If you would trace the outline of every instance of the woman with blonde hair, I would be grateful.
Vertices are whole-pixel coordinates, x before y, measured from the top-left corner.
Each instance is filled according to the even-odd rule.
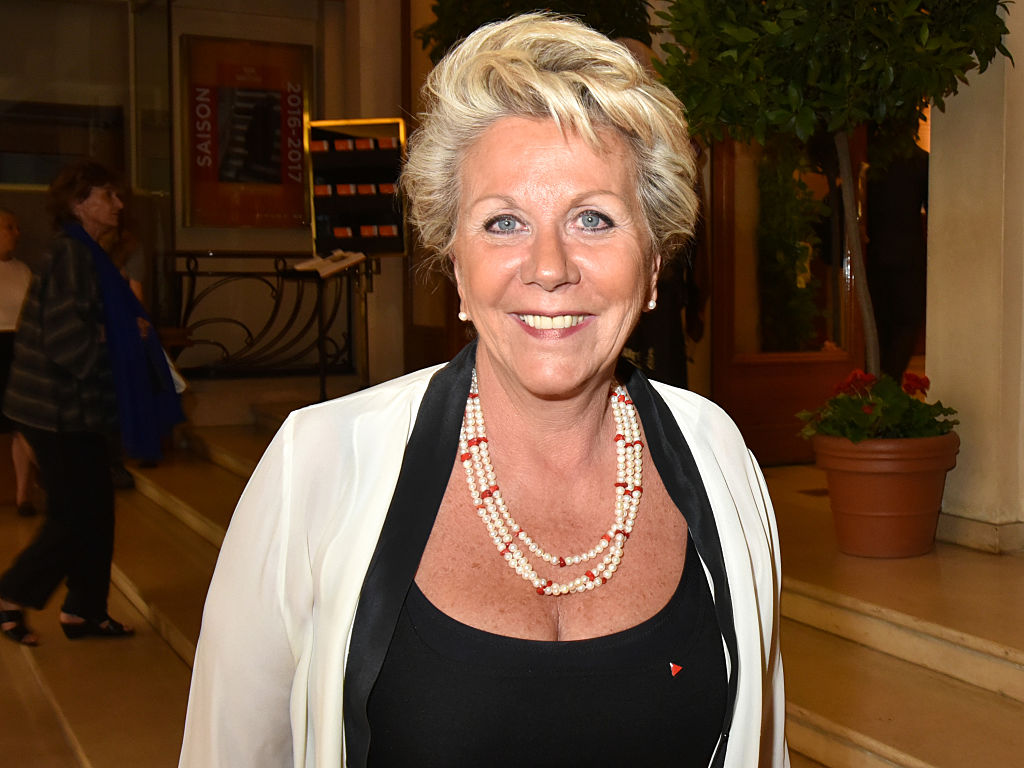
[[[572,20],[531,14],[481,28],[443,59],[425,84],[426,111],[411,144],[401,183],[423,244],[458,284],[462,321],[472,323],[479,337],[449,363],[292,414],[271,444],[239,502],[210,588],[197,652],[181,766],[318,766],[785,766],[784,703],[778,639],[779,556],[775,522],[761,473],[728,416],[696,395],[648,380],[619,356],[641,312],[655,306],[658,269],[692,233],[696,215],[695,170],[680,102],[647,75],[624,47]]]

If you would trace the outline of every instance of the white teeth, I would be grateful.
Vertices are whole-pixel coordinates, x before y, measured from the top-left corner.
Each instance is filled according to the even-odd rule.
[[[534,315],[518,315],[519,319],[532,328],[544,330],[551,329],[562,329],[576,326],[584,321],[585,315],[560,315],[556,316]]]

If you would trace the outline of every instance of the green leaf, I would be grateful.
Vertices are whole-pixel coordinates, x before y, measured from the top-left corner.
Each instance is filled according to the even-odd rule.
[[[754,30],[737,26],[732,24],[723,24],[721,28],[725,34],[740,43],[749,43],[759,38],[759,34]]]
[[[808,85],[814,85],[817,83],[819,75],[821,71],[821,62],[817,57],[813,57],[808,61],[807,68],[807,81]]]
[[[801,141],[808,141],[813,134],[816,122],[816,117],[814,111],[809,107],[804,106],[797,115],[795,123],[796,133],[798,137]]]
[[[799,109],[802,103],[802,96],[799,90],[795,84],[790,83],[787,88],[787,93],[789,105],[794,111]]]

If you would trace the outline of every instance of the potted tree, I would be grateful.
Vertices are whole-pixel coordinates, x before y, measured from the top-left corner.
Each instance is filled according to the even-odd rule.
[[[952,428],[958,423],[955,410],[939,402],[928,403],[924,400],[930,383],[926,377],[905,373],[902,386],[886,375],[879,377],[857,370],[835,388],[833,395],[818,409],[797,414],[804,424],[801,434],[813,442],[817,465],[825,471],[839,548],[848,554],[870,557],[904,557],[924,554],[932,549],[947,471],[954,468],[960,440]]]
[[[1003,43],[1007,3],[1000,0],[847,0],[823,3],[818,0],[762,0],[758,2],[708,2],[704,0],[674,0],[661,15],[676,44],[665,46],[666,58],[659,68],[664,79],[685,104],[692,132],[710,143],[727,133],[737,140],[769,144],[776,140],[835,145],[836,169],[829,162],[820,172],[838,176],[843,210],[857,298],[865,331],[866,366],[871,374],[879,371],[878,337],[867,282],[854,196],[855,182],[850,160],[849,135],[860,126],[871,126],[876,135],[884,136],[891,155],[911,146],[924,110],[932,103],[940,109],[972,70],[983,71],[998,54],[1010,55]]]

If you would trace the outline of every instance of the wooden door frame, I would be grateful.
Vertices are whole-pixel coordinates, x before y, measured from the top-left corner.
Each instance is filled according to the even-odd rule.
[[[712,396],[735,420],[753,453],[765,464],[805,463],[814,460],[810,444],[798,436],[800,425],[794,414],[800,410],[817,406],[830,395],[832,386],[843,379],[852,369],[863,366],[863,331],[851,293],[855,288],[848,265],[844,270],[851,300],[846,301],[844,321],[848,337],[843,349],[824,351],[798,352],[741,353],[735,349],[735,158],[731,140],[727,139],[712,148],[710,217],[712,278]]]

